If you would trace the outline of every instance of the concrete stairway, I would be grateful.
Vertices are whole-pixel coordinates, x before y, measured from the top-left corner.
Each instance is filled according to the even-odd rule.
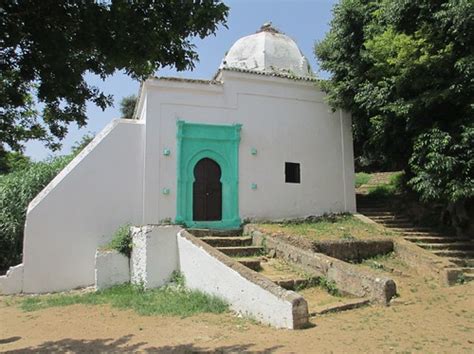
[[[293,290],[304,287],[312,280],[306,279],[296,274],[286,272],[285,277],[280,274],[266,274],[267,267],[262,267],[262,262],[265,262],[264,251],[264,247],[252,245],[252,237],[242,236],[242,230],[219,230],[197,229],[188,229],[189,232],[223,253],[234,258],[243,265],[255,271],[263,271],[263,275],[267,276],[271,280],[278,285],[288,290]]]
[[[253,270],[259,270],[261,266],[261,256],[264,251],[263,247],[257,246],[253,246],[251,237],[242,236],[242,229],[228,230],[191,229],[188,229],[189,232],[223,253],[234,258],[243,265]]]
[[[407,216],[392,209],[388,201],[383,200],[371,199],[361,195],[357,195],[357,208],[358,212],[381,224],[388,229],[401,234],[407,240],[415,243],[420,247],[430,251],[435,254],[442,257],[447,257],[450,261],[459,267],[456,269],[463,271],[465,281],[474,280],[474,241],[470,239],[466,238],[457,237],[441,233],[432,228],[415,225]]]

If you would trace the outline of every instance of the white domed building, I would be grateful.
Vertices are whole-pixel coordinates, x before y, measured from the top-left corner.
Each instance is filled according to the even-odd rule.
[[[116,120],[110,123],[79,156],[68,165],[29,205],[26,222],[23,263],[14,274],[21,280],[16,283],[18,292],[32,293],[64,290],[94,284],[94,260],[96,249],[107,242],[118,227],[127,223],[134,225],[173,223],[195,228],[238,229],[246,220],[277,220],[355,211],[353,149],[350,114],[331,110],[306,59],[294,41],[269,25],[265,25],[256,33],[239,39],[226,54],[214,78],[210,80],[200,80],[165,77],[151,78],[142,83],[134,120]]]

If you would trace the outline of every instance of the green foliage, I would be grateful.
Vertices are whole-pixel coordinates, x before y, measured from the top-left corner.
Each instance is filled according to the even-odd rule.
[[[5,269],[13,265],[20,263],[22,258],[22,247],[24,226],[27,208],[30,202],[71,160],[72,156],[56,157],[43,162],[32,163],[23,169],[8,174],[1,177],[0,182],[0,269]]]
[[[330,31],[324,40],[316,45],[315,51],[321,63],[321,68],[332,72],[332,78],[324,84],[324,89],[328,91],[330,103],[336,108],[341,107],[353,112],[356,155],[367,164],[377,164],[381,166],[406,168],[413,150],[414,140],[437,125],[449,133],[473,118],[472,98],[474,94],[474,37],[471,32],[474,27],[474,2],[467,0],[450,0],[431,2],[423,0],[409,1],[371,0],[342,0],[335,8]]]
[[[170,282],[175,285],[179,287],[184,287],[185,285],[185,278],[183,273],[179,271],[173,271],[172,276],[171,274]]]
[[[82,137],[80,141],[75,142],[71,149],[71,153],[74,155],[78,155],[94,138],[95,137],[93,133],[87,133]]]
[[[125,310],[132,309],[140,315],[158,315],[187,317],[200,313],[222,313],[228,311],[228,306],[224,301],[219,298],[205,294],[199,291],[193,291],[183,288],[178,288],[171,286],[167,286],[156,289],[146,290],[141,289],[129,284],[124,284],[93,293],[81,294],[66,294],[44,295],[24,298],[19,306],[25,311],[34,311],[50,307],[65,306],[76,304],[96,305],[99,304],[110,304],[112,307]]]
[[[415,143],[413,155],[410,160],[410,165],[415,175],[409,182],[425,201],[433,201],[440,200],[452,202],[454,203],[464,199],[474,198],[474,125],[470,127],[462,127],[460,136],[456,137],[446,132],[437,129],[433,129],[426,133],[419,136]]]
[[[461,285],[465,283],[466,283],[466,278],[464,274],[465,273],[461,273],[457,276],[456,283],[457,284]]]
[[[361,172],[355,174],[355,187],[357,188],[361,186],[362,185],[366,184],[370,181],[371,177],[371,175],[367,173]]]
[[[137,101],[137,97],[136,95],[132,95],[123,98],[120,103],[120,111],[123,119],[124,118],[132,119]]]
[[[334,296],[341,296],[341,294],[335,282],[323,276],[321,277],[312,278],[311,284],[309,284],[305,287],[316,286],[326,290],[328,293]]]
[[[352,112],[354,126],[355,154],[359,165],[405,170],[411,186],[423,199],[445,203],[458,202],[462,203],[472,196],[472,123],[474,119],[474,107],[472,99],[474,95],[474,2],[470,0],[449,0],[431,1],[425,0],[403,1],[379,0],[341,0],[335,8],[330,31],[322,41],[316,44],[315,52],[320,61],[322,69],[331,72],[333,77],[322,85],[328,93],[329,102],[335,108],[343,108]]]
[[[73,146],[73,153],[69,155],[51,158],[45,161],[39,162],[33,162],[27,157],[20,153],[12,152],[7,153],[11,172],[4,175],[0,175],[0,270],[4,270],[10,266],[20,263],[22,258],[24,223],[25,225],[26,212],[29,204],[38,193],[72,160],[93,137],[90,135],[85,135],[82,139]]]
[[[373,187],[369,188],[368,193],[368,198],[380,199],[389,198],[393,196],[402,192],[404,187],[405,174],[402,172],[398,172],[392,174],[389,178],[389,183],[383,183],[376,185]]]
[[[133,246],[132,237],[130,230],[131,225],[129,223],[118,228],[109,244],[108,243],[107,248],[113,249],[129,257],[130,257],[132,250]]]
[[[20,152],[10,151],[5,151],[0,148],[0,175],[12,172],[21,170],[29,166],[32,160],[27,156]]]
[[[225,25],[229,7],[219,1],[84,1],[44,0],[36,3],[25,1],[2,1],[0,28],[0,40],[2,44],[0,68],[0,142],[16,150],[20,149],[25,141],[36,138],[43,141],[53,148],[57,148],[60,140],[65,137],[70,123],[75,123],[80,127],[87,125],[86,105],[89,101],[104,110],[113,103],[112,97],[86,82],[85,75],[92,74],[104,79],[120,70],[135,79],[145,79],[159,69],[168,65],[180,70],[193,69],[198,56],[192,41],[193,37],[203,38],[215,33],[219,25]],[[37,112],[36,103],[43,107],[41,115]]]

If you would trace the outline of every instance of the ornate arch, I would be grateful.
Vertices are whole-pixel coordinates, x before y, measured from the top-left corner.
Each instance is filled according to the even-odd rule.
[[[177,126],[178,157],[177,166],[178,185],[177,194],[177,207],[176,222],[191,227],[212,228],[223,229],[240,227],[241,221],[239,214],[238,197],[238,159],[241,124],[227,125],[216,125],[193,123],[178,121]],[[222,195],[222,221],[193,221],[193,200],[194,167],[203,158],[209,158],[218,163],[221,169]]]

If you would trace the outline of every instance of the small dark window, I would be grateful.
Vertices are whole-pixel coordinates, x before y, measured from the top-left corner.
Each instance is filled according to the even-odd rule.
[[[285,182],[288,183],[299,183],[301,182],[300,171],[300,165],[299,163],[285,162]]]

